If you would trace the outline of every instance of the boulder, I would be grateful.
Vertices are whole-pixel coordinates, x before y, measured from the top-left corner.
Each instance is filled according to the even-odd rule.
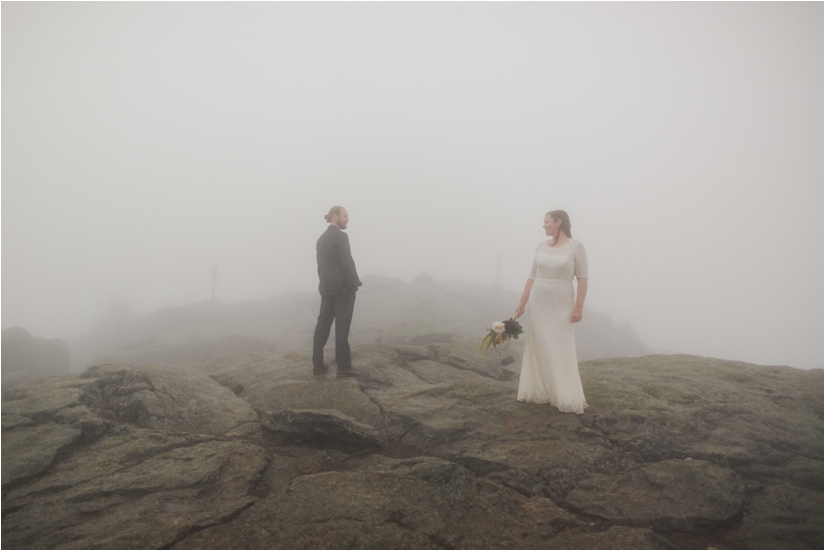
[[[286,384],[270,386],[263,382],[257,389],[246,386],[239,396],[246,398],[260,410],[276,411],[284,409],[295,410],[334,410],[379,430],[383,428],[383,419],[379,408],[361,390],[357,380],[320,377],[315,378],[309,373],[306,377],[307,382],[291,382]]]
[[[319,410],[283,410],[272,412],[267,412],[262,419],[262,425],[270,431],[285,434],[299,441],[311,441],[329,443],[339,443],[355,445],[380,447],[382,440],[379,433],[374,427],[360,422],[336,410],[328,409]]]

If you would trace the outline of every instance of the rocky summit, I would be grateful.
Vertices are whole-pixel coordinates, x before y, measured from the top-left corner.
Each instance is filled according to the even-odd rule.
[[[353,346],[353,366],[363,374],[357,379],[336,379],[334,368],[325,376],[313,376],[309,352],[255,352],[208,358],[185,366],[98,365],[81,373],[3,389],[2,408],[2,544],[4,548],[450,548],[553,548],[662,549],[823,548],[823,372],[759,366],[692,356],[657,355],[581,362],[581,374],[589,406],[584,415],[563,414],[551,406],[516,402],[519,359],[492,351],[486,359],[474,344],[456,340],[419,346],[367,343]]]

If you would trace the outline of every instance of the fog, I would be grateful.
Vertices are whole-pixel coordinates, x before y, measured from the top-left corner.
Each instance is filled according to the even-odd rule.
[[[589,257],[590,280],[586,306],[630,323],[643,342],[662,353],[686,353],[755,363],[823,367],[823,4],[818,2],[788,3],[2,3],[2,326],[22,326],[36,336],[68,338],[87,330],[114,299],[129,302],[137,313],[211,298],[211,266],[218,264],[216,299],[228,303],[317,288],[314,242],[326,227],[323,216],[332,205],[344,205],[350,214],[349,238],[359,272],[411,280],[424,271],[436,279],[493,284],[499,275],[505,289],[523,289],[547,210],[566,209]]]

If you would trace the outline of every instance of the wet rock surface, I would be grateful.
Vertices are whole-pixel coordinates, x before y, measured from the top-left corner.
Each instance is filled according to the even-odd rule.
[[[133,423],[142,427],[173,432],[221,434],[244,423],[257,422],[258,416],[247,402],[236,397],[233,392],[198,371],[176,367],[146,367],[134,368],[123,365],[110,364],[91,368],[82,375],[86,378],[96,378],[99,382],[100,394],[117,420]]]
[[[255,501],[249,492],[252,483],[267,464],[265,453],[257,446],[246,443],[173,439],[147,431],[137,431],[120,437],[109,438],[82,451],[28,488],[19,488],[3,498],[4,524],[14,525],[14,530],[4,530],[3,545],[10,547],[58,548],[157,548],[169,546],[196,527],[221,522],[243,510]]]
[[[186,368],[107,365],[88,369],[85,373],[3,390],[2,544],[10,548],[714,548],[821,548],[823,540],[823,372],[759,366],[690,356],[651,356],[582,362],[580,371],[590,407],[583,416],[559,413],[554,407],[516,402],[518,363],[502,366],[501,357],[485,358],[472,344],[456,340],[416,346],[354,345],[353,362],[361,378],[336,380],[334,367],[327,376],[313,376],[309,352],[252,353],[205,359]]]
[[[651,526],[658,528],[695,531],[720,525],[741,513],[745,495],[744,486],[736,473],[729,469],[704,461],[667,460],[654,463],[635,466],[613,477],[599,476],[583,480],[565,497],[564,504],[577,511],[601,517],[621,524]]]
[[[380,447],[381,441],[380,435],[372,426],[359,422],[353,418],[331,409],[321,409],[317,410],[282,410],[266,413],[262,420],[262,426],[273,432],[287,435],[297,442],[307,441],[325,444],[332,443],[338,443],[369,447]]]

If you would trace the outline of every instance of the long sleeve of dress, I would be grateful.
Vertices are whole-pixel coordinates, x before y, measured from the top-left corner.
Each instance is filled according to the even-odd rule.
[[[541,246],[541,244],[540,243],[538,248],[537,246],[536,254],[534,255],[534,259],[531,270],[530,274],[527,279],[534,280],[535,280],[537,276],[537,259],[538,251]]]
[[[588,278],[588,263],[586,251],[582,243],[578,241],[574,259],[575,268],[574,273],[577,279]]]

